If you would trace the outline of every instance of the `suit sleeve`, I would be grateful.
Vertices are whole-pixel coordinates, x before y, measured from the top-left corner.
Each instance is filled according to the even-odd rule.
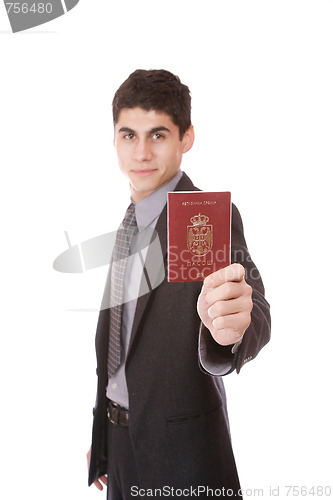
[[[245,278],[247,282],[252,288],[252,293],[253,307],[251,315],[251,323],[245,332],[239,345],[231,346],[221,346],[214,340],[207,328],[201,325],[199,336],[199,361],[202,370],[208,374],[216,376],[221,376],[226,375],[235,370],[239,373],[244,364],[254,359],[270,338],[270,307],[265,298],[265,292],[263,283],[258,270],[252,260],[247,247],[244,235],[242,221],[239,210],[232,204],[231,258],[231,263],[241,263],[245,269]]]

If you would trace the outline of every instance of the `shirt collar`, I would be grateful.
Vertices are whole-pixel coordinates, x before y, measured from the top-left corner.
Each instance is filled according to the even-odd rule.
[[[140,231],[152,224],[155,219],[160,215],[166,203],[167,199],[167,193],[173,191],[177,185],[183,174],[183,173],[180,169],[177,173],[168,183],[141,200],[135,204],[135,211],[137,224]]]

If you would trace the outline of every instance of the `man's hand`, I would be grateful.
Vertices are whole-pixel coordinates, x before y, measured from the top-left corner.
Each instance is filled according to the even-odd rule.
[[[107,477],[105,474],[98,479],[95,482],[94,480],[94,484],[101,492],[103,489],[103,484],[107,486]],[[91,446],[90,448],[86,456],[87,456],[87,461],[88,469],[89,471],[91,452]]]
[[[245,331],[251,323],[251,311],[253,306],[252,297],[252,287],[246,283],[244,278],[245,272],[244,267],[239,264],[233,264],[222,269],[207,276],[204,281],[201,293],[198,299],[197,307],[198,313],[203,323],[210,331],[215,341],[221,345],[229,345],[234,344],[241,339]]]

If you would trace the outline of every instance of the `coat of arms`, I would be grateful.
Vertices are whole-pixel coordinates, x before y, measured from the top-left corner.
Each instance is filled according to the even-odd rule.
[[[192,255],[201,257],[206,255],[212,247],[213,243],[213,226],[207,224],[209,217],[204,215],[199,214],[190,218],[192,226],[187,226],[187,246]]]

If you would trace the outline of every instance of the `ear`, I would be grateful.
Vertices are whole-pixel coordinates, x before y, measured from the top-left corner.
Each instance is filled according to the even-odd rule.
[[[185,153],[189,151],[192,147],[194,142],[195,137],[193,124],[187,130],[184,135],[182,140],[183,144],[183,153]]]

